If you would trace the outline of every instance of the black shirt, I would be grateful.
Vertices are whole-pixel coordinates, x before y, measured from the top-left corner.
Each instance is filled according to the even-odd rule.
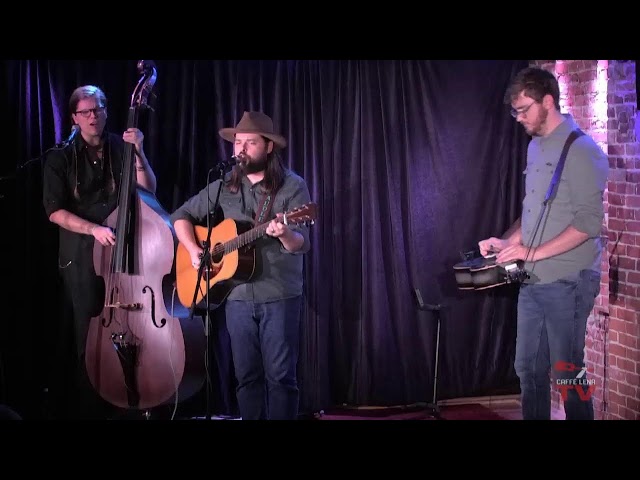
[[[94,223],[101,224],[117,206],[119,186],[123,162],[125,141],[119,136],[105,131],[103,135],[103,157],[99,158],[96,147],[90,147],[80,135],[67,146],[61,149],[55,149],[47,154],[44,166],[43,189],[43,206],[48,217],[57,210],[64,209]],[[76,258],[82,248],[91,253],[94,238],[90,235],[78,234],[60,227],[60,243],[59,250],[61,266]]]

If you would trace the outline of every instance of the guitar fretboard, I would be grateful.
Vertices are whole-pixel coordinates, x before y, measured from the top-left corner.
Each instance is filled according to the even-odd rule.
[[[236,237],[222,244],[216,245],[213,250],[213,254],[216,255],[227,254],[254,242],[265,235],[269,222],[267,222],[239,235]]]

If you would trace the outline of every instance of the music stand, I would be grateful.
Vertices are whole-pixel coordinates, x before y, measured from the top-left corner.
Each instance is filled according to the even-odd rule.
[[[443,307],[441,304],[424,304],[421,293],[419,289],[415,287],[414,291],[419,309],[425,311],[429,311],[434,313],[437,327],[436,336],[436,345],[434,363],[434,371],[433,394],[431,403],[418,403],[418,405],[423,406],[430,411],[432,416],[438,419],[442,419],[440,412],[437,395],[438,377],[439,350],[440,344],[441,318],[441,311]]]

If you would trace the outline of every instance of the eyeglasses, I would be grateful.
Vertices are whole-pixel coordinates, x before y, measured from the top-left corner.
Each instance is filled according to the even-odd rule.
[[[527,112],[531,107],[534,104],[538,102],[534,101],[527,106],[519,110],[514,109],[512,108],[510,112],[512,117],[516,118],[520,115],[526,116]]]
[[[74,113],[80,115],[85,118],[89,118],[92,112],[95,116],[97,116],[103,114],[105,110],[105,107],[98,107],[96,108],[88,109],[77,111]]]

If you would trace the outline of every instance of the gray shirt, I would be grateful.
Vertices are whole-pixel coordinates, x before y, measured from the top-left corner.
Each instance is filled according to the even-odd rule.
[[[293,225],[289,227],[304,236],[304,243],[301,249],[293,253],[286,250],[278,239],[264,235],[255,241],[257,269],[250,281],[236,286],[229,294],[228,299],[250,301],[262,303],[301,295],[303,291],[303,254],[310,250],[308,227],[304,225]],[[241,188],[234,194],[224,185],[221,191],[219,202],[225,217],[238,221],[254,223],[255,213],[263,196],[262,181],[252,185],[247,178],[243,176]],[[284,182],[273,199],[270,218],[275,218],[276,214],[287,212],[310,202],[310,195],[305,181],[292,171],[287,170]],[[171,215],[171,224],[180,219],[185,219],[196,225],[206,225],[206,217],[209,210],[213,209],[220,180],[216,180],[188,200]],[[206,201],[209,193],[212,201]]]
[[[600,259],[602,251],[601,233],[604,216],[603,194],[606,186],[608,170],[608,159],[600,147],[587,134],[575,139],[568,152],[555,197],[551,197],[532,244],[532,237],[556,167],[566,140],[571,131],[578,128],[570,114],[564,114],[565,120],[547,136],[533,138],[528,145],[525,188],[526,192],[523,202],[522,223],[522,241],[525,246],[537,246],[557,236],[569,226],[588,234],[589,238],[582,244],[564,253],[533,263],[527,262],[524,266],[531,276],[527,283],[549,283],[585,269],[600,271]]]

